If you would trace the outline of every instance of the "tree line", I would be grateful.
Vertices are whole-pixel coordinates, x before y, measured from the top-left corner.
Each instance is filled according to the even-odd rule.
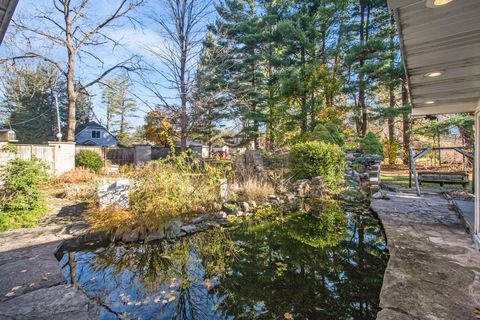
[[[178,141],[185,151],[188,139],[202,140],[212,146],[226,137],[237,136],[245,145],[272,150],[305,140],[322,138],[326,135],[347,136],[351,142],[371,132],[383,138],[387,147],[408,149],[412,132],[408,89],[402,66],[394,17],[383,0],[222,0],[215,2],[208,0],[115,0],[107,13],[97,14],[91,0],[55,0],[46,3],[28,18],[17,16],[12,23],[10,44],[19,50],[1,60],[5,72],[2,109],[8,122],[22,131],[21,138],[37,143],[46,137],[38,132],[47,132],[51,138],[56,131],[53,119],[54,97],[59,97],[62,129],[68,141],[73,141],[76,124],[95,117],[90,95],[92,86],[100,86],[106,117],[102,123],[121,138],[125,144],[144,139],[163,145]],[[157,46],[145,47],[143,53],[154,57],[146,60],[138,53],[114,56],[113,62],[106,63],[96,51],[100,48],[116,48],[126,45],[110,35],[122,28],[142,28],[142,19],[148,20],[148,27],[164,41]],[[145,126],[132,138],[129,119],[137,113],[140,104],[151,110],[145,117]],[[24,130],[26,122],[34,126],[40,124],[51,129]],[[134,92],[139,87],[154,98],[147,99]],[[457,123],[461,133],[471,132],[460,125],[468,122],[460,119]],[[89,76],[80,76],[88,58]],[[64,56],[50,53],[62,50]],[[32,23],[34,15],[41,22]],[[148,5],[151,10],[140,10]]]

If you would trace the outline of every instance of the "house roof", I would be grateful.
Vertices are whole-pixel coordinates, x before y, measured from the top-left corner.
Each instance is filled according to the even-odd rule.
[[[393,11],[397,24],[402,52],[403,60],[408,79],[413,110],[413,115],[422,115],[465,112],[473,112],[479,106],[480,92],[480,6],[478,0],[455,0],[443,5],[437,4],[432,0],[387,0],[390,7]],[[431,76],[433,72],[438,72],[436,77]]]
[[[103,126],[94,121],[89,121],[89,122],[82,124],[76,127],[76,134],[77,134],[87,128],[96,128],[105,130],[107,129]]]
[[[89,122],[82,124],[76,127],[75,134],[77,135],[84,130],[88,128],[93,129],[99,129],[104,130],[109,134],[115,139],[117,139],[118,138],[114,135],[103,126],[94,121],[89,121]]]
[[[3,40],[9,24],[11,20],[16,7],[18,2],[18,0],[0,0],[0,44],[1,44]]]

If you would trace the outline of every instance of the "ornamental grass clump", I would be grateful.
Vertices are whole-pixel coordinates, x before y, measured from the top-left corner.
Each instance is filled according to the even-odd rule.
[[[274,187],[268,182],[254,177],[250,177],[243,182],[242,183],[233,185],[231,190],[237,197],[237,201],[250,201],[252,200],[261,202],[267,200],[269,196],[275,193]]]
[[[220,194],[220,180],[222,176],[222,169],[207,164],[203,165],[187,156],[179,156],[149,163],[134,174],[134,187],[130,194],[131,208],[135,218],[144,225],[155,225],[162,222],[166,219],[191,213],[208,212],[214,209],[215,203],[221,203]]]
[[[326,188],[333,192],[343,182],[346,165],[346,161],[345,154],[338,145],[325,143],[318,141],[312,141],[298,144],[293,146],[291,149],[289,160],[289,168],[296,179],[310,179],[318,176],[322,177]]]
[[[121,229],[130,230],[137,228],[143,231],[153,231],[163,227],[165,223],[174,218],[184,216],[188,214],[210,212],[214,209],[216,204],[220,204],[220,181],[224,175],[225,168],[202,163],[184,154],[179,156],[174,156],[151,162],[130,173],[130,177],[133,181],[133,186],[130,192],[130,207],[128,211],[112,208],[105,210],[94,210],[89,213],[88,220],[96,229],[107,230]]]

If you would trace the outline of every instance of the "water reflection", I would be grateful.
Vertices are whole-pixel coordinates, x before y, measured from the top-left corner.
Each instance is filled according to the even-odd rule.
[[[378,310],[378,299],[387,260],[386,246],[379,223],[368,212],[350,213],[344,211],[336,201],[309,204],[312,209],[307,213],[296,212],[283,215],[271,210],[262,213],[261,219],[252,219],[225,230],[215,229],[171,243],[163,242],[150,245],[122,246],[84,250],[64,255],[61,261],[66,278],[75,283],[88,295],[106,308],[102,315],[103,319],[280,319],[291,317],[297,319],[374,319]]]

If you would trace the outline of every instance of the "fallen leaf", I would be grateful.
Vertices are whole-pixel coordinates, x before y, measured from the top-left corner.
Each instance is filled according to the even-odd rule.
[[[174,301],[176,298],[175,296],[171,296],[168,300],[168,302]]]
[[[71,284],[68,285],[67,284],[65,288],[68,289],[72,288],[74,286]]]
[[[11,291],[16,291],[22,288],[22,286],[16,286],[12,288]]]
[[[7,297],[10,297],[15,295],[15,292],[10,292],[4,295]]]
[[[287,313],[284,314],[284,318],[288,320],[290,320],[294,319],[292,314],[287,312]]]
[[[27,272],[27,270],[25,269],[20,271],[23,273]]]

